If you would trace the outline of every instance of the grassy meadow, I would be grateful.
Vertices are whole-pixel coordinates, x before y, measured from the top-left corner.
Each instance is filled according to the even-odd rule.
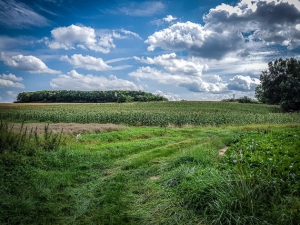
[[[0,224],[154,224],[283,224],[300,224],[300,113],[284,113],[276,106],[214,102],[152,102],[150,103],[106,104],[0,104],[0,205]]]

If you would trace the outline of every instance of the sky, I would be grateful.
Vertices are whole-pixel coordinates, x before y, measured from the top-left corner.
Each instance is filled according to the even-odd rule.
[[[99,0],[0,0],[0,102],[14,102],[18,93],[42,90],[139,90],[163,96],[172,101],[185,100],[216,101],[228,98],[246,96],[255,98],[255,88],[260,82],[260,73],[268,69],[268,63],[278,58],[300,58],[300,0],[159,0],[155,1]]]

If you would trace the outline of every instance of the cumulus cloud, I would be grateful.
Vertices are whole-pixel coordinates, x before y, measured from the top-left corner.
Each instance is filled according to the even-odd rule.
[[[21,55],[21,54],[13,56],[6,56],[3,52],[1,55],[1,60],[7,65],[18,70],[25,71],[32,73],[43,73],[58,74],[62,72],[54,70],[48,68],[43,61],[36,57],[31,55],[27,56]]]
[[[108,78],[101,76],[95,76],[91,74],[86,75],[80,74],[77,71],[73,70],[66,74],[62,74],[57,77],[52,79],[50,83],[50,86],[55,89],[62,89],[85,90],[116,90],[114,89],[123,90],[142,90],[142,87],[138,86],[132,82],[127,80],[117,78],[116,76],[112,75]]]
[[[172,16],[173,15],[168,15],[164,18],[163,19],[163,20],[169,23],[175,20],[177,20],[177,18]]]
[[[22,83],[16,82],[14,81],[21,81],[23,80],[22,77],[17,77],[13,74],[9,73],[11,74],[4,74],[0,75],[0,88],[25,88],[25,87]]]
[[[102,58],[97,58],[87,55],[88,56],[83,56],[80,54],[73,54],[70,59],[67,55],[61,57],[61,60],[69,62],[72,65],[76,68],[84,68],[90,70],[102,71],[112,69],[112,67],[108,65],[104,62]]]
[[[177,56],[174,52],[169,54],[163,54],[163,55],[152,58],[149,57],[145,58],[134,57],[135,59],[144,63],[149,64],[156,65],[162,67],[167,71],[173,74],[178,74],[192,76],[201,76],[203,70],[207,70],[209,68],[208,67],[205,63],[204,65],[200,63],[192,58],[188,60],[177,58]]]
[[[73,25],[66,27],[61,27],[53,29],[51,33],[53,40],[48,42],[48,46],[52,49],[66,49],[64,50],[74,49],[77,47],[84,49],[92,50],[97,52],[108,53],[110,52],[110,48],[114,48],[113,40],[111,36],[102,36],[97,38],[94,28],[89,27]]]
[[[130,76],[143,79],[148,79],[155,80],[160,83],[165,84],[172,85],[180,87],[183,87],[190,91],[195,92],[217,92],[224,91],[226,88],[226,84],[222,83],[223,82],[216,83],[212,83],[204,81],[201,77],[197,76],[183,76],[176,74],[171,74],[148,66],[146,67],[141,67],[136,70],[128,74]]]
[[[182,100],[180,97],[180,95],[169,92],[165,93],[159,90],[157,90],[153,93],[156,95],[158,95],[166,98],[170,101],[177,101]]]
[[[88,50],[105,53],[109,53],[111,49],[116,47],[114,43],[114,39],[125,39],[130,37],[134,37],[140,39],[142,38],[138,34],[125,29],[115,30],[106,30],[104,29],[100,30],[96,30],[90,27],[73,25],[73,24],[67,27],[60,27],[56,28],[51,31],[52,41],[45,37],[44,41],[48,46],[49,48],[54,49],[63,49],[67,50],[79,48],[83,49]]]
[[[242,0],[235,6],[231,6],[226,4],[222,4],[210,10],[208,14],[204,15],[203,19],[205,23],[205,27],[214,31],[221,32],[226,30],[230,32],[235,32],[238,30],[242,32],[247,36],[248,33],[253,33],[246,38],[252,40],[258,40],[268,44],[277,44],[285,46],[292,49],[298,47],[300,44],[300,31],[294,28],[300,23],[300,2],[292,0],[280,0],[276,1],[272,0],[264,0],[258,1],[246,0]]]
[[[24,3],[12,0],[3,0],[1,1],[0,2],[0,24],[7,26],[7,27],[20,29],[30,27],[37,27],[48,26],[49,24],[46,18],[37,13],[32,9]]]
[[[226,55],[229,51],[235,51],[240,48],[240,47],[244,41],[242,34],[238,32],[217,32],[206,28],[199,24],[193,23],[189,21],[184,23],[179,22],[167,28],[160,31],[155,32],[153,35],[149,36],[145,43],[151,45],[146,49],[149,51],[154,51],[155,48],[159,47],[163,49],[170,50],[186,50],[192,55],[207,58],[219,59]]]
[[[181,100],[180,95],[169,92],[165,93],[159,90],[156,90],[153,94],[161,96],[166,98],[170,101],[179,101]]]
[[[17,81],[21,81],[24,79],[21,77],[16,77],[14,74],[10,73],[8,74],[4,74],[0,75],[0,79],[8,80]]]
[[[256,87],[256,86],[260,84],[260,80],[256,78],[251,78],[250,76],[246,76],[236,75],[238,76],[234,76],[231,80],[230,78],[230,82],[228,85],[228,89],[232,90],[247,91],[254,91]]]
[[[203,79],[202,75],[202,71],[208,69],[208,65],[200,63],[197,59],[192,57],[187,59],[179,58],[177,56],[174,52],[169,54],[165,54],[153,58],[147,57],[148,58],[133,57],[137,60],[143,63],[153,66],[153,67],[148,66],[139,68],[135,71],[129,73],[129,75],[140,79],[148,79],[155,80],[160,83],[172,85],[179,87],[183,87],[190,91],[195,92],[221,92],[226,91],[226,85],[219,76],[209,76]]]

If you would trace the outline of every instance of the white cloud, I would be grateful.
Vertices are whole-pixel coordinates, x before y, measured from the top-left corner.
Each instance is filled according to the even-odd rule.
[[[119,31],[127,35],[133,36],[141,40],[143,39],[139,36],[140,35],[136,33],[128,30],[122,29]]]
[[[169,92],[165,93],[159,90],[157,90],[153,93],[156,95],[159,95],[166,98],[171,101],[177,101],[181,100],[181,99],[180,95]]]
[[[190,54],[206,58],[211,58],[220,59],[228,53],[232,51],[236,51],[243,43],[244,41],[242,34],[238,32],[217,32],[206,28],[199,24],[193,23],[189,21],[185,23],[178,22],[174,24],[168,28],[156,32],[152,35],[149,36],[145,43],[151,45],[146,49],[149,51],[154,51],[155,48],[159,47],[163,49],[170,50],[187,50]]]
[[[80,26],[75,25],[71,25],[67,27],[60,27],[52,30],[51,33],[53,40],[48,42],[48,46],[52,49],[66,49],[64,50],[74,49],[77,47],[84,49],[94,50],[93,51],[105,53],[109,53],[111,48],[114,48],[113,40],[111,35],[104,35],[100,37],[97,37],[94,29],[90,27]]]
[[[79,68],[84,68],[89,70],[93,70],[100,71],[109,70],[113,68],[104,62],[102,58],[97,58],[87,55],[88,56],[83,56],[80,54],[73,54],[70,59],[67,55],[61,57],[61,60],[69,62],[72,65],[76,68],[81,67]]]
[[[208,66],[200,62],[197,58],[191,57],[186,59],[180,58],[179,59],[175,53],[168,54],[164,54],[153,58],[148,57],[146,58],[133,57],[139,61],[155,67],[148,66],[139,68],[135,71],[129,73],[129,75],[140,79],[148,79],[155,80],[159,83],[177,86],[178,87],[183,87],[190,91],[195,92],[223,92],[227,90],[227,86],[226,85],[219,76],[208,76],[203,79],[202,74],[203,70],[207,71]]]
[[[16,77],[14,74],[10,73],[6,75],[7,74],[4,74],[0,75],[0,79],[7,80],[17,81],[21,81],[24,79],[21,77]]]
[[[8,88],[6,87],[14,88],[25,88],[25,87],[22,83],[16,82],[14,82],[10,80],[2,79],[0,77],[0,88],[5,88],[3,87]]]
[[[91,74],[86,75],[80,74],[74,70],[72,70],[66,74],[62,74],[57,77],[52,79],[50,83],[50,86],[55,89],[62,89],[85,90],[142,90],[142,87],[137,85],[130,81],[122,79],[117,78],[117,77],[112,75],[108,78],[101,76],[95,76]]]
[[[36,57],[31,55],[27,56],[21,55],[21,54],[9,57],[2,53],[1,56],[1,60],[7,65],[18,70],[25,71],[32,73],[43,73],[58,74],[62,72],[54,70],[48,68],[43,61]]]
[[[252,78],[249,76],[244,76],[238,75],[229,80],[231,81],[228,85],[228,89],[234,90],[247,91],[254,91],[256,86],[260,84],[260,80],[256,78]]]
[[[47,37],[42,40],[47,44],[49,48],[54,49],[63,49],[67,50],[79,48],[86,50],[90,50],[103,53],[110,53],[111,49],[117,47],[114,43],[114,39],[125,39],[131,36],[140,39],[142,38],[136,33],[128,30],[123,29],[117,30],[112,30],[102,29],[96,30],[90,27],[73,25],[73,24],[67,27],[60,27],[56,28],[51,31],[52,39],[54,40],[49,40]]]
[[[172,16],[173,15],[168,15],[164,18],[163,19],[163,20],[169,23],[175,20],[177,20],[177,18]]]
[[[166,54],[152,58],[148,57],[146,59],[144,58],[134,57],[135,59],[147,64],[157,65],[162,67],[167,71],[173,74],[177,74],[193,76],[201,76],[203,70],[207,70],[208,66],[204,64],[204,65],[200,63],[196,60],[194,58],[190,58],[187,60],[177,58],[177,55],[174,53],[169,53],[171,54]]]
[[[233,54],[229,54],[224,58],[218,61],[214,60],[203,60],[203,63],[208,64],[209,70],[203,73],[203,77],[215,75],[217,74],[225,80],[227,80],[226,77],[229,79],[229,75],[231,77],[234,75],[250,75],[254,77],[259,77],[262,71],[266,70],[268,67],[267,61],[269,57],[273,57],[277,54],[274,52],[265,52],[264,53],[262,49],[261,52],[253,53],[243,59]]]
[[[20,29],[30,27],[37,27],[48,26],[49,24],[46,18],[35,12],[35,11],[25,4],[17,1],[11,0],[4,0],[0,1],[0,24],[2,24],[6,26]]]
[[[183,87],[190,91],[195,92],[218,92],[225,91],[227,86],[227,85],[221,82],[217,83],[212,83],[204,81],[201,77],[197,76],[183,76],[175,74],[171,74],[148,66],[146,67],[141,67],[136,70],[128,74],[130,76],[143,79],[148,79],[155,80],[159,83],[177,86],[179,87]]]
[[[24,84],[18,82],[18,81],[22,81],[23,79],[22,77],[18,77],[13,74],[9,73],[10,74],[4,74],[0,75],[0,88],[8,88],[6,87],[15,88],[25,88]]]

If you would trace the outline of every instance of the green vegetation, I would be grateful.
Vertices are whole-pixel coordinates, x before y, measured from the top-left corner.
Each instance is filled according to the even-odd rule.
[[[56,111],[64,118],[72,115],[78,119],[83,112],[100,112],[106,114],[114,110],[120,110],[121,114],[127,111],[153,116],[165,112],[170,118],[176,114],[195,116],[197,111],[209,121],[205,126],[182,126],[186,123],[177,123],[158,126],[129,126],[125,129],[106,132],[79,134],[52,133],[46,123],[43,134],[38,134],[36,129],[26,130],[26,122],[17,133],[2,121],[0,128],[0,224],[137,224],[141,225],[196,224],[286,224],[295,225],[300,223],[300,163],[298,151],[300,147],[300,137],[299,114],[283,114],[278,107],[250,104],[228,103],[169,102],[162,104],[158,103],[114,104],[69,104],[47,105],[1,106],[1,116],[10,114],[6,121],[23,120],[12,116],[18,112],[27,115],[29,120],[38,120],[28,116],[32,113],[47,113],[54,116]],[[247,125],[237,125],[235,116],[246,117],[252,113],[258,118]],[[217,117],[209,117],[210,113],[220,116],[221,112],[229,116],[227,124],[220,124]],[[219,149],[228,148],[224,156],[219,155]],[[55,121],[50,117],[47,122]],[[265,117],[270,120],[258,120]]]
[[[246,103],[259,104],[260,102],[254,99],[252,99],[246,96],[239,98],[235,99],[235,98],[224,99],[221,101],[226,102],[231,102]]]
[[[169,101],[163,97],[158,95],[154,95],[150,93],[139,91],[112,90],[108,91],[86,91],[64,90],[56,90],[54,91],[47,91],[25,92],[19,93],[17,97],[17,103],[41,102],[48,103],[62,102],[67,103],[97,103],[116,102],[120,103],[125,102],[132,102],[137,101],[141,102],[158,101]]]
[[[81,105],[73,104],[43,104],[39,105],[15,104],[0,106],[0,120],[7,121],[27,121],[46,122],[87,123],[103,123],[124,124],[136,126],[144,125],[149,126],[160,126],[165,127],[169,125],[174,125],[179,127],[185,125],[217,126],[228,125],[239,125],[269,123],[273,124],[290,123],[300,123],[300,113],[288,113],[284,114],[281,109],[277,106],[249,104],[241,104],[222,102],[189,102],[183,101],[181,102],[161,102],[139,103],[117,104],[85,104]]]
[[[268,70],[262,72],[260,78],[261,84],[257,86],[255,91],[257,99],[261,102],[269,104],[280,104],[282,108],[286,111],[300,111],[300,61],[293,58],[283,60],[285,59],[280,58],[273,62],[269,62],[268,66]]]

